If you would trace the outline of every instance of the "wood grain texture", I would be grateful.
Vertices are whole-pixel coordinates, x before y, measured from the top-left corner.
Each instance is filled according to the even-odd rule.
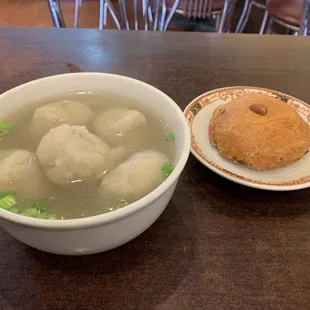
[[[205,168],[191,156],[175,193],[163,215],[143,234],[131,242],[117,249],[101,254],[84,257],[62,257],[37,251],[21,244],[0,229],[0,309],[28,310],[33,309],[174,309],[258,309],[310,309],[310,190],[282,193],[266,192],[243,187],[225,180]],[[236,85],[249,85],[265,87],[285,92],[310,103],[310,93],[306,82],[310,80],[309,59],[310,40],[302,37],[200,34],[196,33],[144,33],[85,30],[27,29],[2,29],[0,33],[0,92],[34,79],[54,74],[80,70],[118,73],[145,81],[167,93],[183,108],[196,96],[214,88]]]

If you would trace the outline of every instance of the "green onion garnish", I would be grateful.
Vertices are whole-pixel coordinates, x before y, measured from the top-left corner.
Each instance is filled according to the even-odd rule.
[[[171,131],[167,133],[164,138],[166,141],[171,141],[175,140],[175,134]]]
[[[20,209],[16,207],[13,207],[9,209],[10,212],[18,214],[20,213]]]
[[[25,198],[17,204],[19,205],[19,206],[22,210],[32,207],[35,202],[33,199],[29,198]]]
[[[40,210],[34,207],[32,207],[22,210],[20,214],[26,216],[36,218],[39,216],[40,212]]]
[[[36,201],[33,205],[33,207],[35,207],[40,210],[43,211],[44,211],[50,207],[51,207],[52,203],[52,201],[53,197],[49,197],[45,198],[42,198]]]
[[[50,214],[46,212],[41,212],[43,213],[38,214],[37,218],[42,219],[56,219],[56,216],[54,214]]]
[[[13,127],[13,124],[4,122],[0,122],[0,136],[4,136],[8,134],[9,134]]]
[[[16,192],[13,190],[9,190],[5,191],[0,191],[0,198],[10,195],[10,196],[14,196]]]
[[[168,176],[172,173],[174,169],[174,165],[168,162],[164,162],[162,165],[161,169],[163,173],[167,176]]]
[[[7,191],[0,191],[0,208],[4,209],[13,213],[19,214],[25,216],[36,218],[45,219],[57,219],[55,214],[44,211],[51,206],[53,197],[42,198],[35,201],[30,198],[26,198],[18,204],[14,196],[16,191],[12,190],[9,190]]]
[[[15,197],[11,195],[7,195],[7,196],[1,198],[0,201],[0,208],[7,210],[10,210],[10,208],[14,207],[16,204],[17,203]]]

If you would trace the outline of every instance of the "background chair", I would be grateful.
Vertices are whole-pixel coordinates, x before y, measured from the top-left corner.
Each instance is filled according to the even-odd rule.
[[[267,33],[273,33],[273,26],[275,23],[284,27],[290,31],[292,31],[296,34],[307,35],[308,31],[308,22],[309,16],[310,0],[270,0],[267,6],[267,10],[269,14],[270,18],[267,29]]]
[[[100,1],[99,10],[99,23],[98,28],[102,30],[107,23],[108,13],[110,13],[116,26],[119,30],[121,29],[121,25],[116,12],[112,3],[110,0],[98,0]],[[78,28],[79,16],[79,10],[82,5],[82,0],[75,0],[74,9],[74,28]]]
[[[47,0],[48,5],[52,18],[54,25],[57,28],[62,28],[66,27],[62,12],[59,0]]]
[[[242,33],[248,21],[252,11],[252,8],[255,7],[264,10],[264,13],[262,22],[260,28],[259,34],[263,34],[265,29],[268,16],[267,5],[269,1],[270,0],[245,0],[244,7],[240,18],[235,31],[237,33]]]
[[[99,17],[99,29],[102,29],[106,26],[107,22],[108,13],[110,13],[118,30],[126,29],[124,30],[139,30],[139,20],[143,25],[143,29],[147,31],[152,28],[153,30],[157,30],[158,26],[160,10],[160,2],[163,0],[140,0],[142,1],[134,0],[130,1],[126,0],[118,0],[118,6],[115,10],[111,0],[100,0]],[[78,27],[79,14],[79,10],[82,5],[82,0],[75,0],[74,21],[74,27]],[[128,8],[132,8],[131,14],[133,11],[133,27],[131,27],[131,20]]]
[[[163,13],[160,17],[160,13],[162,10],[162,0],[141,0],[141,2],[137,0],[127,1],[129,0],[119,0],[119,5],[121,18],[123,29],[130,30],[136,30],[136,31],[140,29],[139,20],[142,25],[142,29],[146,31],[150,30],[150,29],[155,31],[159,29],[159,30],[163,30],[164,21],[164,17]],[[131,23],[130,21],[128,7],[129,9],[129,5],[132,5],[133,13],[133,22]],[[130,25],[133,24],[133,27]]]
[[[163,30],[167,30],[170,22],[175,13],[181,14],[189,19],[200,19],[204,20],[206,19],[215,18],[216,22],[215,31],[222,32],[229,29],[230,27],[229,21],[231,21],[232,12],[233,12],[236,0],[174,0],[163,0],[163,11],[169,10],[168,16],[166,19]]]

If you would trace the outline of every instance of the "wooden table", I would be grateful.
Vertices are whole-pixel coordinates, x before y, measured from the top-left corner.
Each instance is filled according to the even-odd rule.
[[[230,309],[310,309],[310,189],[286,193],[266,192],[243,187],[227,181],[211,172],[191,156],[175,194],[166,210],[153,226],[133,241],[119,248],[106,253],[85,257],[64,257],[47,254],[30,248],[18,242],[0,229],[0,309],[50,310],[57,309],[157,309]],[[282,91],[310,102],[309,38],[280,36],[225,35],[190,33],[135,33],[86,30],[64,30],[0,29],[0,92],[34,79],[54,74],[79,71],[101,71],[127,75],[152,84],[168,94],[184,109],[190,100],[201,93],[215,88],[233,85],[249,85],[260,86]]]

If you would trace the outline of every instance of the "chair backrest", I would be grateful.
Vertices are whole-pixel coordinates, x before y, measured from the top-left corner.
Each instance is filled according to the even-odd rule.
[[[148,29],[154,30],[158,30],[159,20],[159,14],[161,2],[163,0],[119,0],[120,13],[122,28],[128,30],[138,30],[143,29],[147,31]],[[129,17],[133,17],[133,19]]]
[[[188,17],[189,18],[205,18],[210,16],[212,5],[213,0],[184,0],[184,15]]]

